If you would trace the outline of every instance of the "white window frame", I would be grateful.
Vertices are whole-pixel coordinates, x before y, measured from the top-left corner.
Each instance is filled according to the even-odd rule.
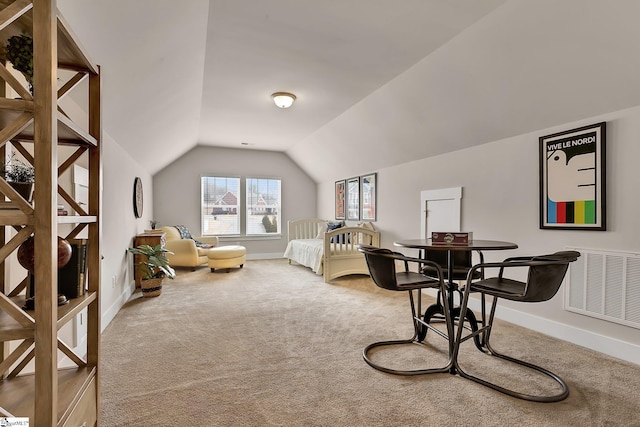
[[[241,235],[242,229],[242,181],[241,177],[235,176],[230,176],[222,174],[210,174],[201,176],[200,183],[201,187],[200,210],[202,235],[208,236],[212,235],[219,236],[236,236]],[[237,180],[238,190],[236,205],[220,206],[205,206],[205,179],[218,179]],[[221,220],[225,220],[234,215],[228,213],[235,211],[237,222],[237,232],[225,233],[215,232],[211,232],[206,225],[206,221],[210,221],[207,217],[213,216],[217,221],[219,214]],[[221,209],[224,211],[217,215],[212,212],[217,208]],[[205,212],[211,209],[212,210],[210,214],[206,214]]]
[[[245,204],[244,208],[245,220],[245,234],[248,236],[267,236],[282,235],[282,230],[281,220],[282,214],[281,210],[282,202],[282,178],[272,177],[248,176],[245,179]],[[277,181],[278,200],[276,205],[266,205],[264,215],[269,215],[269,211],[275,210],[277,212],[276,217],[276,224],[277,230],[274,232],[262,232],[258,233],[249,231],[252,226],[251,217],[253,214],[249,200],[253,193],[249,188],[250,183],[252,180],[265,181]],[[259,191],[257,194],[262,195]]]

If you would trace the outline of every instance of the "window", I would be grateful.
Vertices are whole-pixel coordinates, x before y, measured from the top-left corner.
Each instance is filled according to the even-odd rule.
[[[253,236],[281,234],[281,179],[253,178],[249,177],[245,179],[236,177],[213,176],[215,177],[201,177],[201,204],[202,234],[219,236],[244,234]],[[245,181],[244,207],[241,191],[242,181]]]
[[[278,234],[281,232],[280,216],[281,194],[281,179],[246,178],[246,235]]]
[[[235,235],[240,234],[240,178],[228,177],[201,177],[201,201],[202,235]]]

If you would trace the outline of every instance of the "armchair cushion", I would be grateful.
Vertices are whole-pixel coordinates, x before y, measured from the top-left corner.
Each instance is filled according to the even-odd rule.
[[[203,236],[195,238],[182,238],[183,235],[176,226],[165,226],[160,228],[165,232],[166,248],[174,253],[166,255],[171,266],[178,267],[195,267],[204,264],[208,262],[208,254],[209,250],[218,244],[218,238],[214,236]],[[191,234],[186,227],[182,226],[190,237]],[[200,246],[195,242],[201,242]]]
[[[190,232],[186,226],[182,225],[176,225],[175,227],[178,231],[179,232],[182,239],[190,239],[194,241],[197,247],[209,248],[213,246],[212,245],[208,243],[203,242],[193,238]]]

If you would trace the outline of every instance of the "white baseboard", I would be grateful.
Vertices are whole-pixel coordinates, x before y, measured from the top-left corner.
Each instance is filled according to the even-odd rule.
[[[128,287],[113,303],[107,310],[103,312],[101,323],[101,327],[102,331],[106,328],[116,315],[120,309],[129,299],[133,293],[134,287],[135,286],[132,282],[132,286]]]
[[[499,303],[496,312],[496,317],[502,320],[578,345],[629,362],[640,365],[640,346],[569,325],[506,307],[502,306]],[[480,301],[474,298],[470,298],[469,303],[469,307],[475,311],[480,311]],[[423,292],[435,298],[435,292],[428,290]]]
[[[640,346],[569,325],[502,306],[498,305],[496,312],[496,317],[506,321],[565,341],[570,342],[625,361],[640,365]],[[470,301],[470,307],[475,310],[480,310],[480,301],[474,299]]]
[[[246,255],[247,260],[278,259],[284,259],[283,257],[283,253],[279,252],[277,253],[250,253]]]

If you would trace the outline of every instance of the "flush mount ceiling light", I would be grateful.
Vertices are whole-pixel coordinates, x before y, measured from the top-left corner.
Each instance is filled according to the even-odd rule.
[[[276,106],[283,109],[290,108],[293,103],[296,99],[296,96],[293,94],[285,92],[276,92],[271,95],[274,102]]]

